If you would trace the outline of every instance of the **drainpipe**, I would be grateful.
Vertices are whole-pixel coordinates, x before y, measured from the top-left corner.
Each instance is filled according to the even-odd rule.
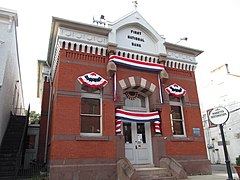
[[[48,116],[47,121],[46,134],[45,145],[44,158],[44,162],[46,165],[47,160],[47,156],[48,144],[49,130],[49,126],[51,114],[52,97],[52,84],[51,73],[49,73],[50,89],[49,101],[48,106]],[[46,64],[50,67],[48,63]]]

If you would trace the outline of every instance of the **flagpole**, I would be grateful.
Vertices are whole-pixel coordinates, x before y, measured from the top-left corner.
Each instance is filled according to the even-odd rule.
[[[158,76],[159,90],[160,101],[161,105],[163,103],[162,92],[162,87],[160,77],[160,73],[159,71]]]
[[[116,80],[117,82],[116,71],[114,74],[114,103],[117,99],[117,85],[115,84],[117,84]]]

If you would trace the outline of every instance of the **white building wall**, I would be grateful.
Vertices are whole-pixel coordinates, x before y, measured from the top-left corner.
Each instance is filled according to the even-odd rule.
[[[30,163],[37,162],[38,145],[39,137],[39,132],[40,124],[29,124],[28,126],[28,130],[27,134],[28,138],[29,136],[33,136],[31,137],[34,138],[34,141],[30,143],[29,142],[27,142],[27,147],[25,152],[24,165],[25,170],[26,168],[30,168]],[[30,144],[33,143],[35,144]],[[30,145],[32,146],[29,146]]]
[[[1,144],[3,136],[6,130],[11,112],[14,114],[21,115],[25,113],[24,110],[23,95],[22,90],[20,70],[19,60],[18,53],[18,48],[16,31],[17,21],[17,15],[15,11],[9,10],[0,7],[0,41],[2,42],[0,46],[0,55],[1,53],[0,60],[1,64],[0,65],[0,144]]]
[[[221,136],[220,131],[218,126],[216,127],[209,128],[207,121],[207,115],[206,117],[207,110],[220,106],[225,107],[230,113],[228,121],[225,123],[224,128],[225,138],[227,143],[227,147],[230,161],[234,164],[236,158],[240,153],[240,98],[238,90],[240,87],[240,76],[229,73],[228,70],[227,65],[225,65],[219,68],[212,72],[211,82],[206,86],[199,91],[199,95],[201,103],[201,110],[202,112],[205,132],[205,136],[207,144],[208,156],[212,163],[225,163],[225,158],[223,149]]]

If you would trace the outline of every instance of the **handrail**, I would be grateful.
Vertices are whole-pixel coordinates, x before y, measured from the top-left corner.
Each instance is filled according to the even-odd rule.
[[[15,173],[15,176],[17,176],[19,168],[20,168],[22,162],[23,152],[25,152],[24,148],[24,144],[27,136],[27,129],[29,121],[30,109],[30,105],[29,103],[26,119],[24,125],[24,127],[21,139],[20,144],[16,157]]]

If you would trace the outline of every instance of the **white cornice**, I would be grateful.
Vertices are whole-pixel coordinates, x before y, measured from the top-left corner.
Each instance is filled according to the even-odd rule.
[[[171,50],[180,52],[188,54],[191,54],[195,56],[195,57],[201,54],[202,53],[204,52],[201,50],[191,48],[183,46],[180,45],[167,42],[164,43],[164,44],[167,50]]]
[[[107,46],[108,41],[107,36],[106,36],[95,34],[90,33],[81,31],[77,31],[66,28],[60,28],[59,31],[59,39],[67,40],[70,41],[74,41],[75,44],[76,42],[80,43],[82,42],[96,45]]]
[[[69,20],[64,19],[56,17],[52,17],[52,23],[49,41],[48,51],[47,56],[48,54],[47,60],[50,65],[51,65],[53,59],[54,53],[54,49],[56,48],[59,34],[59,29],[62,28],[71,29],[71,31],[74,31],[87,32],[90,34],[95,34],[99,36],[107,36],[108,34],[111,30],[112,29],[100,26],[87,24]]]
[[[16,22],[16,26],[18,26],[18,20],[17,11],[4,8],[1,8],[0,6],[0,17],[1,21],[6,23],[11,24],[13,20]],[[5,18],[5,22],[4,20]]]
[[[82,23],[74,21],[63,19],[64,18],[53,17],[52,23],[53,22],[54,24],[55,22],[58,27],[63,27],[67,28],[81,31],[85,31],[91,33],[102,35],[103,35],[107,36],[111,29],[106,27],[94,25],[95,24],[90,24]]]
[[[177,61],[183,62],[191,64],[197,64],[196,60],[194,55],[185,53],[180,51],[176,51],[170,50],[167,49],[167,59]]]

